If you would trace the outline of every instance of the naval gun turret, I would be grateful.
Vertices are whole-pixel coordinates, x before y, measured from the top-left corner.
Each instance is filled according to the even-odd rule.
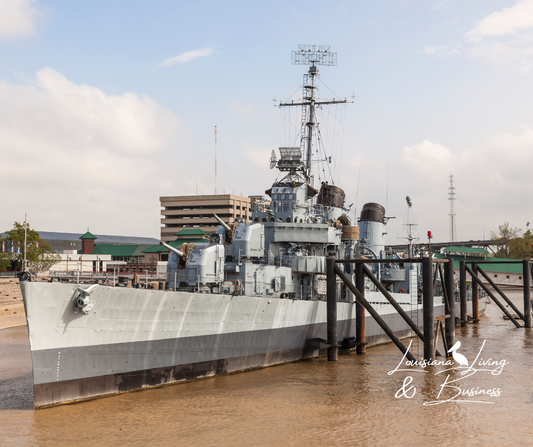
[[[176,254],[180,258],[184,256],[184,253],[177,249],[167,244],[162,241],[160,241],[160,245],[161,245],[168,249],[172,252]]]
[[[167,280],[172,288],[176,289],[181,285],[186,288],[196,289],[205,292],[211,291],[216,286],[223,282],[224,278],[224,256],[225,254],[224,245],[218,244],[210,245],[206,247],[197,245],[193,243],[184,243],[180,246],[181,250],[173,247],[161,241],[160,244],[172,251],[167,264]]]
[[[221,218],[214,213],[213,212],[213,217],[217,220],[224,229],[225,231],[225,244],[230,244],[232,243],[235,232],[235,228],[240,224],[236,223],[230,224],[229,225],[224,222]]]

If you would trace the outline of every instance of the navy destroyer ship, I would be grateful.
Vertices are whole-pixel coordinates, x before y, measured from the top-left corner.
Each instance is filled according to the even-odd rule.
[[[372,202],[362,208],[358,224],[349,217],[349,207],[345,207],[345,193],[340,187],[326,183],[315,185],[312,171],[314,138],[316,130],[316,108],[343,100],[321,101],[317,99],[318,65],[336,65],[336,55],[327,46],[302,46],[292,55],[295,63],[310,66],[304,77],[302,101],[279,104],[301,107],[303,111],[300,147],[284,147],[271,157],[271,167],[279,169],[281,178],[268,189],[264,201],[255,202],[251,222],[222,222],[206,244],[184,244],[177,249],[172,247],[167,267],[167,288],[163,290],[54,282],[21,281],[28,326],[33,369],[35,407],[43,407],[119,393],[316,357],[324,353],[314,340],[326,338],[326,258],[351,259],[360,256],[385,259],[385,239],[387,219],[383,206]],[[421,307],[418,298],[418,265],[376,264],[374,272],[405,311],[422,324]],[[365,297],[400,338],[412,335],[410,328],[381,294],[369,282]],[[337,282],[339,340],[355,336],[355,298],[342,282]],[[372,318],[366,316],[366,341],[370,345],[388,342],[388,338]],[[442,297],[435,297],[435,316],[443,313]],[[347,263],[344,271],[353,279],[352,267]]]

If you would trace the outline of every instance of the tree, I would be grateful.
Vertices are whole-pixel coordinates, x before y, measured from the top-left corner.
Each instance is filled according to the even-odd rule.
[[[533,250],[532,246],[533,242],[533,233],[529,227],[530,223],[526,224],[527,231],[521,236],[522,230],[518,228],[513,228],[506,222],[502,225],[500,225],[498,233],[491,232],[491,238],[499,248],[496,254],[497,257],[518,259],[530,259],[533,255]]]
[[[25,230],[26,227],[26,254],[27,266],[30,271],[48,271],[51,266],[61,260],[61,257],[53,252],[52,248],[42,240],[37,231],[31,229],[29,223],[23,224],[14,221],[13,229],[5,232],[5,237],[0,242],[1,244],[6,246],[7,250],[0,254],[0,271],[9,269],[18,270],[23,270]],[[13,250],[9,249],[13,246]]]

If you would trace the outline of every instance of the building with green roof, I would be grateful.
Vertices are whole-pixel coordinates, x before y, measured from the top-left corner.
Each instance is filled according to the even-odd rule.
[[[484,262],[478,265],[490,276],[493,281],[500,284],[519,285],[521,286],[522,282],[523,267],[521,263],[517,263],[515,259],[499,258],[490,256],[489,252],[482,248],[466,247],[450,246],[443,249],[441,253],[434,254],[433,256],[438,259],[453,259],[454,267],[457,277],[459,274],[460,262],[465,261],[469,264],[482,261]]]

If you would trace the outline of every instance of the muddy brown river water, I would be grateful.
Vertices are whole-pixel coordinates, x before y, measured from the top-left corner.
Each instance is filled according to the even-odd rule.
[[[477,445],[490,446],[533,445],[533,333],[531,329],[517,329],[508,321],[504,321],[495,305],[490,303],[480,324],[457,329],[457,339],[463,343],[459,351],[476,368],[461,376],[465,369],[442,372],[451,366],[407,367],[396,347],[391,344],[368,349],[366,357],[350,354],[340,356],[338,363],[329,363],[322,358],[149,390],[124,394],[76,404],[35,411],[32,406],[31,362],[26,327],[0,330],[0,446],[7,446],[256,446],[442,446]],[[415,342],[412,348],[422,354],[423,347]],[[401,362],[403,371],[393,372]],[[516,302],[521,306],[518,294]]]

